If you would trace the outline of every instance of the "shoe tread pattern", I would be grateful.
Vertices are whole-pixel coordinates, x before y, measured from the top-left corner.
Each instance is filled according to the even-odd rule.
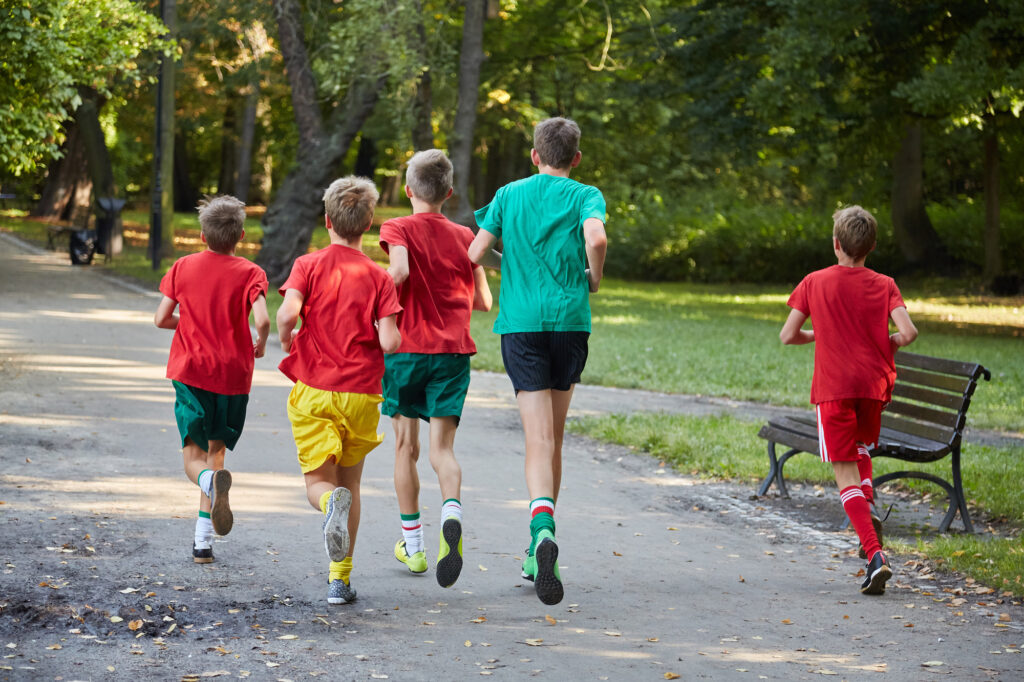
[[[463,563],[460,546],[462,536],[461,523],[456,519],[450,518],[445,520],[442,527],[442,534],[448,547],[448,553],[438,560],[436,568],[436,578],[439,585],[445,588],[449,587],[455,583],[460,575]]]
[[[214,532],[221,536],[227,535],[233,527],[233,515],[230,509],[228,493],[232,483],[231,473],[227,470],[222,469],[214,472],[211,484],[211,521]]]
[[[351,492],[345,488],[337,488],[332,492],[323,526],[326,553],[331,561],[339,562],[344,560],[348,555],[350,544],[348,529],[348,516],[352,500]]]
[[[544,604],[551,605],[558,604],[563,598],[563,586],[555,571],[558,555],[558,548],[555,542],[545,538],[536,548],[535,554],[537,565],[537,570],[534,582],[537,595]]]

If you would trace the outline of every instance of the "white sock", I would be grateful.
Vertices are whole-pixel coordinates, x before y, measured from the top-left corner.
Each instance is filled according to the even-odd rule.
[[[424,550],[422,527],[419,512],[414,514],[406,515],[401,515],[402,530],[406,545],[406,551],[410,557],[416,553]]]
[[[200,473],[197,483],[203,493],[208,497],[211,496],[213,471],[208,469]]]
[[[444,520],[448,518],[454,518],[461,523],[462,519],[462,508],[460,502],[457,500],[452,498],[444,501],[441,511],[441,520],[443,525]]]
[[[208,548],[214,534],[211,518],[207,517],[199,516],[196,522],[194,538],[197,548]]]

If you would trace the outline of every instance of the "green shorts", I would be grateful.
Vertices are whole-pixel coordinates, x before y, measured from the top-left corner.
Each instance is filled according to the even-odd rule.
[[[172,380],[176,394],[174,412],[183,448],[187,437],[205,451],[209,451],[209,440],[222,440],[228,449],[233,449],[241,434],[245,420],[248,395],[222,395],[194,387]]]
[[[470,380],[470,354],[434,354],[400,353],[385,355],[385,371],[383,379],[383,396],[382,413],[388,416],[400,415],[411,418],[418,418],[428,421],[432,417],[454,416],[458,420],[461,416]]]

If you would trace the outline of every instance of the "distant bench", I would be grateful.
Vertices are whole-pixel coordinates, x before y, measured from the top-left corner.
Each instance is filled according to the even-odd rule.
[[[937,483],[949,495],[949,507],[939,527],[940,532],[946,532],[959,510],[966,532],[974,533],[966,504],[962,483],[960,463],[960,448],[967,410],[979,379],[990,380],[990,371],[980,365],[899,351],[895,357],[897,374],[892,401],[882,413],[882,426],[878,444],[871,452],[871,457],[888,457],[916,463],[930,463],[951,455],[951,482],[930,473],[918,471],[897,471],[873,478],[876,487],[896,478],[917,478]],[[768,441],[769,472],[758,490],[758,496],[764,495],[774,481],[783,496],[789,497],[783,476],[783,467],[789,458],[801,451],[820,455],[816,417],[813,413],[803,416],[774,418],[759,430],[758,436]],[[776,454],[776,444],[789,448],[780,458]]]
[[[56,250],[56,243],[57,239],[63,236],[68,235],[83,228],[74,225],[70,223],[60,222],[51,222],[46,225],[47,235],[47,248],[51,250]]]

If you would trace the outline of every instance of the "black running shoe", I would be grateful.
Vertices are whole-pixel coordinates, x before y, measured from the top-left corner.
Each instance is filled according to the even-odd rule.
[[[867,566],[866,571],[865,579],[861,587],[861,593],[871,595],[879,595],[884,594],[886,581],[892,577],[892,572],[889,566],[887,559],[883,553],[879,550],[874,556]]]
[[[194,541],[193,546],[192,554],[194,562],[202,564],[208,563],[212,563],[214,559],[212,551],[212,546],[208,543],[203,543],[207,546],[199,548]]]
[[[449,517],[444,520],[439,541],[439,556],[436,566],[436,578],[439,585],[445,588],[449,587],[455,583],[460,575],[463,564],[462,547],[462,531],[460,521],[453,517]]]
[[[538,543],[535,550],[536,565],[537,569],[534,582],[536,592],[538,597],[544,604],[551,605],[559,603],[563,597],[563,586],[560,578],[557,561],[558,555],[558,547],[552,534],[546,530],[542,530],[538,535]]]

